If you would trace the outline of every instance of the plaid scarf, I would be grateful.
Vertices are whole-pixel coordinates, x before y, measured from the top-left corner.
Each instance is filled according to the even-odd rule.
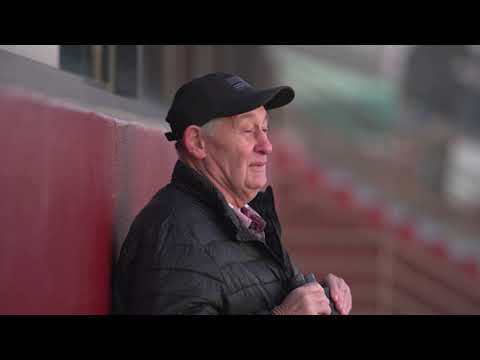
[[[251,222],[248,228],[253,231],[259,233],[263,232],[265,228],[266,224],[266,223],[254,210],[249,207],[243,206],[240,210],[242,214],[243,214],[251,220]]]

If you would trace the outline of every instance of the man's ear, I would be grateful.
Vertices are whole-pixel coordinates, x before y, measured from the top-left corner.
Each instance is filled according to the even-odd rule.
[[[202,136],[200,127],[195,125],[190,125],[185,129],[183,137],[183,141],[186,149],[189,154],[195,158],[199,160],[206,158],[205,144],[204,140]]]

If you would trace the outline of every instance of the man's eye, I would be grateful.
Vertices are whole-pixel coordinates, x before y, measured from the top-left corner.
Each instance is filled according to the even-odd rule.
[[[248,133],[253,133],[253,129],[244,129],[243,132]]]
[[[266,128],[261,129],[266,133],[267,131],[268,133],[268,130],[270,129]]]

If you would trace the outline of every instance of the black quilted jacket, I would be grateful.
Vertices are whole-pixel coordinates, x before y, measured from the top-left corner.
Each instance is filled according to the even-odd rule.
[[[135,219],[126,238],[114,270],[113,287],[113,299],[114,313],[143,314],[268,314],[293,288],[294,278],[299,274],[281,244],[281,228],[274,206],[272,191],[270,187],[264,192],[259,193],[250,204],[267,222],[264,241],[257,240],[243,225],[221,195],[207,178],[178,161],[174,170],[171,183],[159,191]]]

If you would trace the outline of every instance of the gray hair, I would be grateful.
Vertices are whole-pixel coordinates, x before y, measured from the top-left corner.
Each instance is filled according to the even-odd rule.
[[[201,125],[201,130],[205,135],[209,137],[213,136],[216,126],[216,125],[220,119],[218,117],[217,119],[213,119],[208,122],[202,126]]]
[[[209,121],[205,124],[201,126],[200,127],[201,131],[205,136],[209,137],[213,136],[215,129],[219,119],[217,118],[218,119],[213,119]],[[186,149],[182,139],[179,139],[175,144],[175,148],[179,157],[181,157],[185,155],[186,151]]]

